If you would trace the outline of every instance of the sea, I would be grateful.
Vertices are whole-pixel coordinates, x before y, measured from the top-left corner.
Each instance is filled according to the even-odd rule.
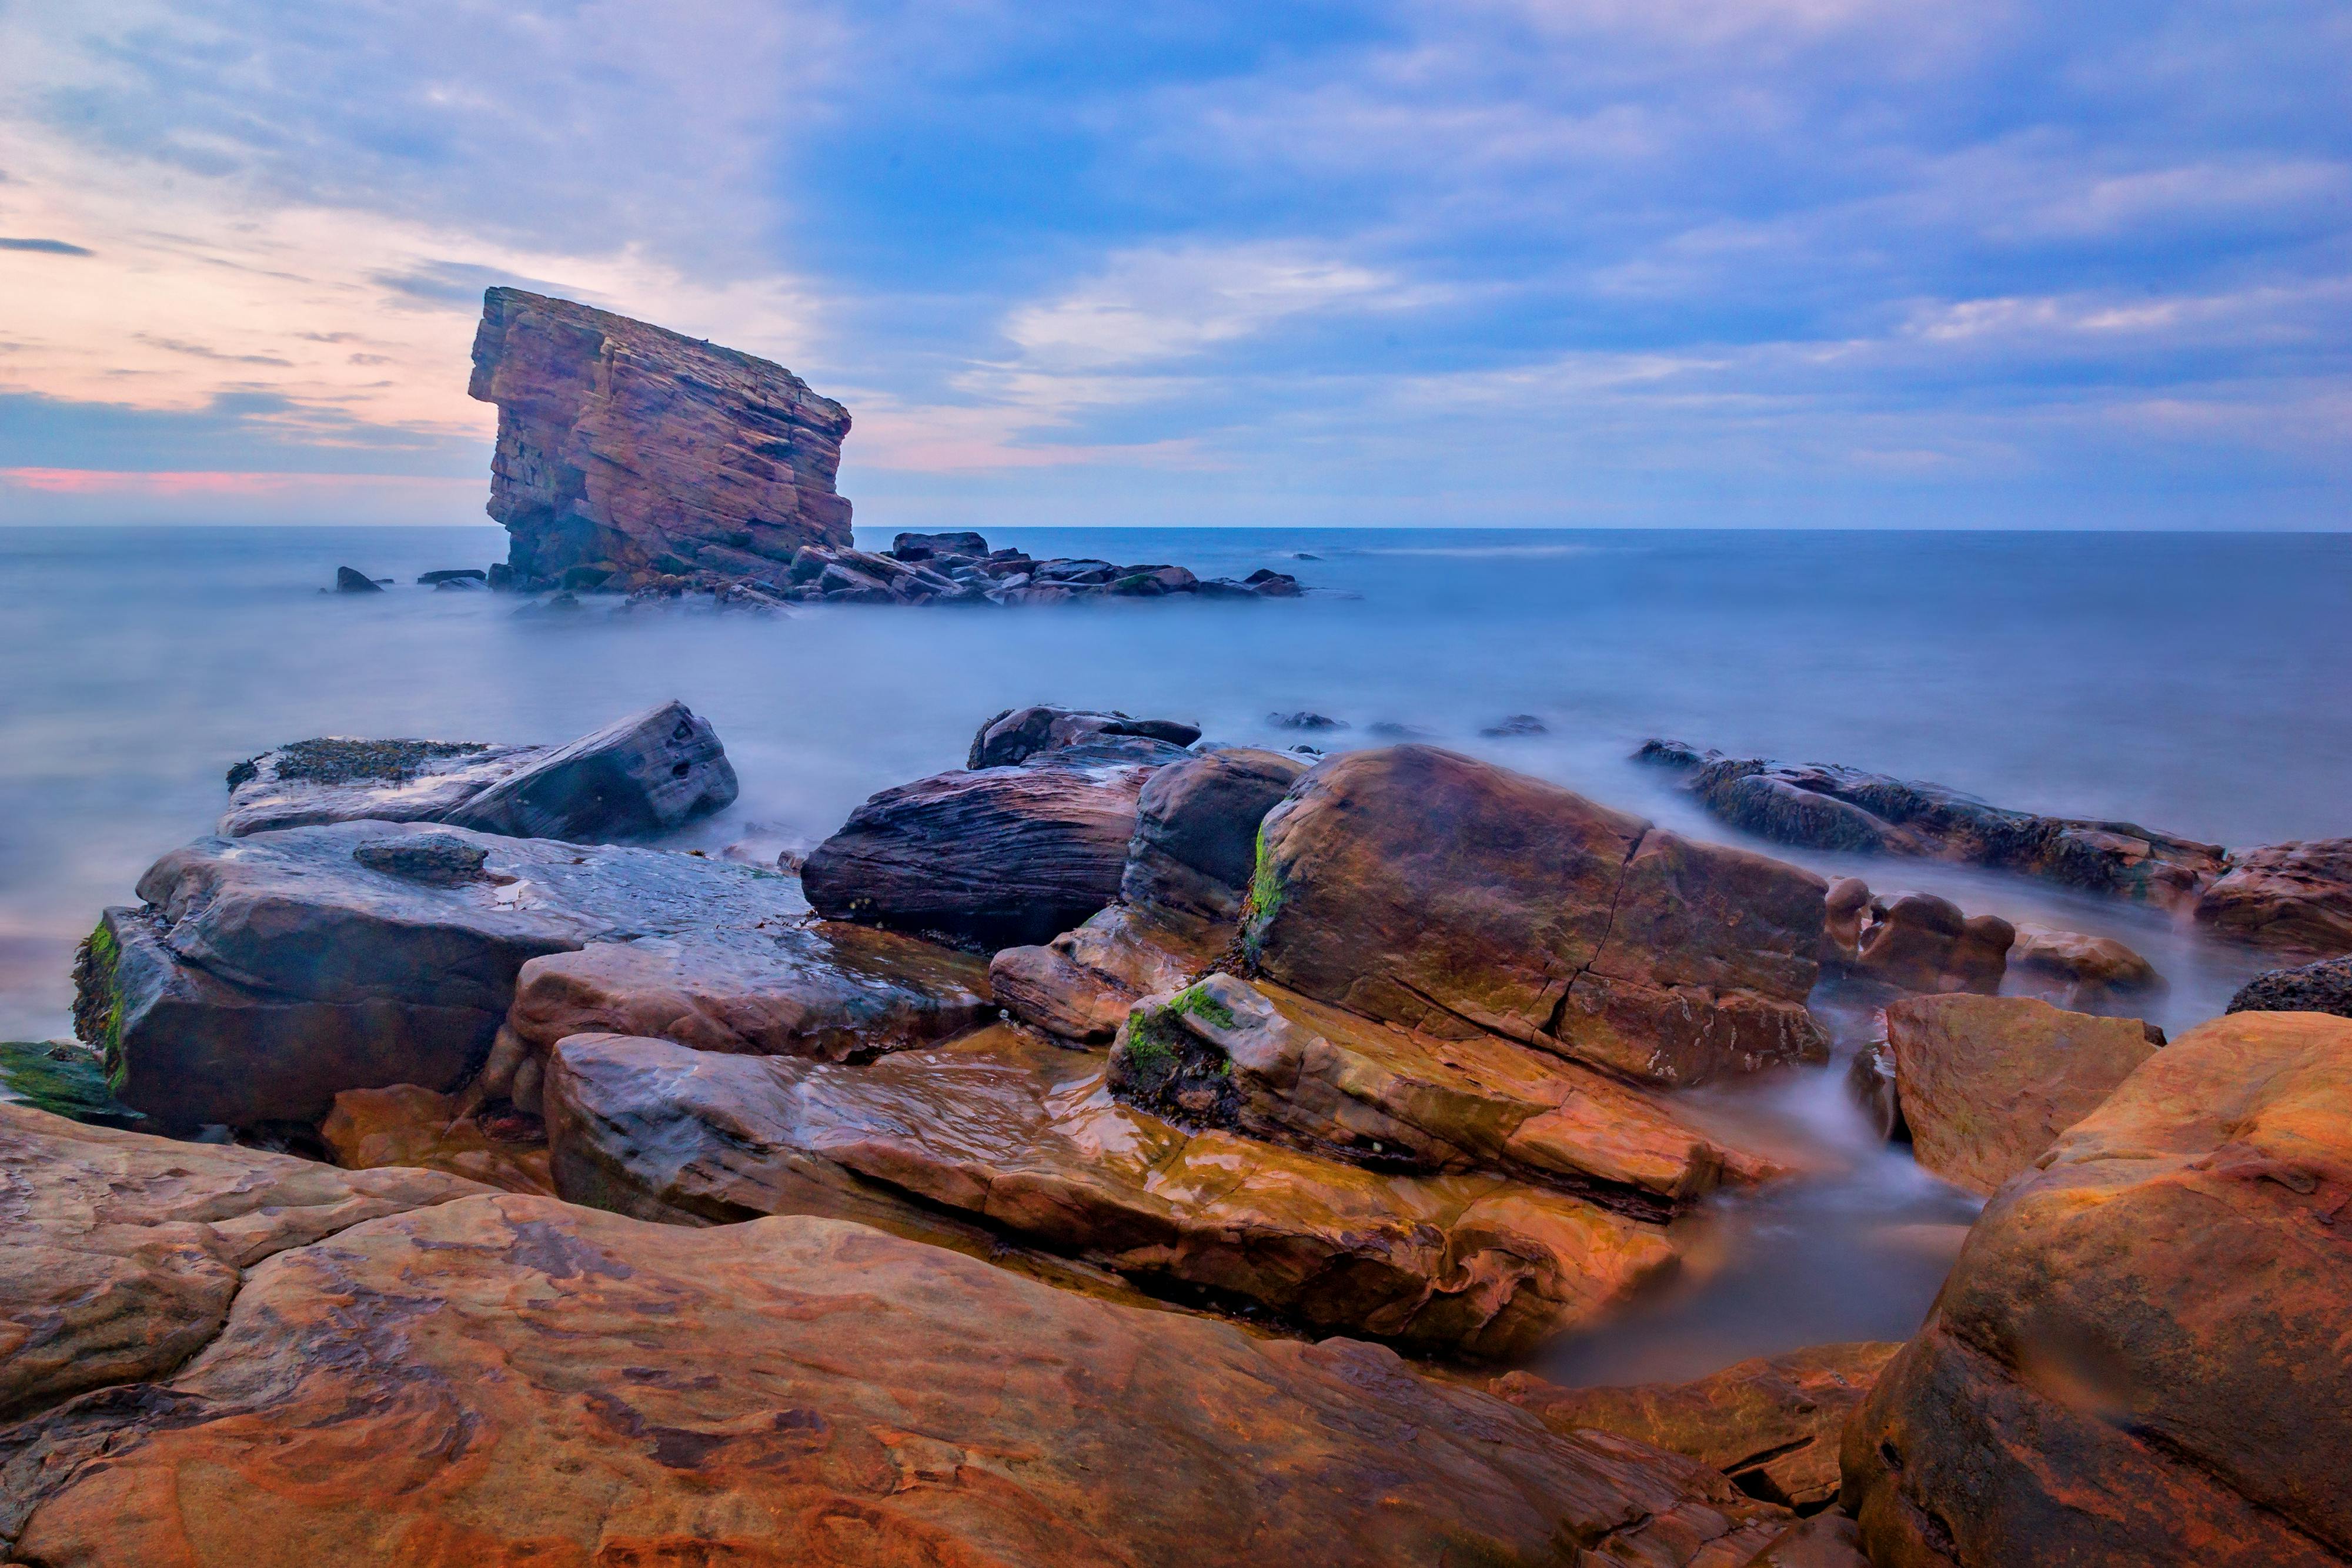
[[[672,696],[713,722],[742,780],[739,802],[673,840],[678,847],[813,845],[873,791],[961,764],[974,727],[1002,708],[1043,702],[1188,720],[1224,742],[1340,750],[1411,735],[1556,781],[1696,837],[1744,842],[1630,755],[1648,737],[1933,780],[2010,808],[2123,820],[2233,847],[2352,832],[2352,534],[1009,528],[991,544],[1236,575],[1272,566],[1317,591],[1290,601],[1145,601],[1031,609],[800,607],[782,618],[590,599],[578,612],[538,612],[511,597],[418,587],[418,573],[503,559],[503,533],[488,527],[0,528],[0,1040],[66,1035],[73,946],[158,854],[210,830],[233,763],[278,743],[318,735],[556,742]],[[1803,1151],[1819,1174],[1769,1199],[1720,1202],[1695,1218],[1683,1276],[1620,1322],[1545,1351],[1538,1369],[1578,1382],[1694,1376],[1744,1356],[1837,1340],[1905,1337],[1919,1324],[1977,1204],[1870,1137],[1842,1090],[1843,1063],[1709,1092],[1711,1104]],[[1966,909],[2118,937],[2147,955],[2171,982],[2150,1019],[2174,1033],[2214,1014],[2262,961],[2158,915],[2000,873],[1751,845],[1832,873],[1948,895]],[[394,583],[375,596],[322,592],[343,565]],[[1304,709],[1347,727],[1303,735],[1273,720]],[[1484,734],[1517,714],[1540,720],[1540,735]],[[1841,1059],[1863,1029],[1841,1023]]]

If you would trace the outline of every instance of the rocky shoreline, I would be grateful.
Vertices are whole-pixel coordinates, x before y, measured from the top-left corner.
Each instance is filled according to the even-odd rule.
[[[2120,943],[2010,923],[1695,839],[1493,764],[1412,742],[1310,759],[1221,745],[1183,721],[1034,706],[984,719],[961,767],[876,793],[800,865],[757,866],[638,844],[734,800],[735,771],[709,724],[673,702],[562,745],[319,738],[240,763],[218,833],[163,856],[83,946],[73,1048],[9,1061],[58,1113],[1,1102],[0,1553],[31,1564],[86,1561],[1199,1562],[1856,1564],[2352,1563],[2352,1491],[2309,1458],[2343,1446],[2352,1361],[2329,1328],[2352,1299],[2352,1033],[2336,959],[2276,972],[2172,1044],[2133,1014],[2163,981]],[[1508,1367],[1538,1347],[1632,1312],[1694,1260],[1685,1216],[1719,1191],[1768,1194],[1809,1174],[1720,1113],[1727,1095],[1825,1062],[1831,1004],[1878,1015],[1884,1041],[1855,1060],[1854,1089],[1928,1170],[1991,1200],[1918,1336],[1745,1361],[1691,1385],[1570,1390]],[[1885,853],[1969,855],[2033,876],[2105,865],[2107,887],[2190,909],[2242,869],[2275,890],[2286,859],[1996,810],[1919,787],[1685,755],[1704,801],[1745,827],[1853,839],[1863,812]],[[2308,853],[2293,862],[2299,935],[2331,905]]]

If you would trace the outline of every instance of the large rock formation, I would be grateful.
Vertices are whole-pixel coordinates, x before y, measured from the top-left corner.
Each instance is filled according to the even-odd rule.
[[[1534,1413],[1557,1432],[1601,1429],[1680,1453],[1720,1469],[1750,1495],[1808,1511],[1826,1507],[1839,1494],[1841,1430],[1900,1345],[1868,1342],[1818,1346],[1774,1356],[1751,1358],[1687,1384],[1570,1388],[1517,1371],[1495,1381],[1492,1391]]]
[[[713,549],[787,563],[803,545],[851,545],[850,504],[835,492],[841,444],[851,425],[847,411],[775,363],[611,313],[508,287],[489,288],[474,346],[469,395],[500,408],[488,513],[511,533],[510,569],[520,580],[556,579],[573,567],[610,566],[671,572],[693,570]]]
[[[2032,1166],[2063,1132],[2093,1111],[2155,1052],[2141,1021],[2063,1011],[2036,998],[1950,995],[1906,998],[1889,1005],[1885,1013],[1897,1105],[1921,1166],[1969,1189],[1986,1195]]]
[[[1786,1512],[1745,1498],[1698,1463],[1605,1434],[1561,1435],[1490,1396],[1418,1376],[1390,1352],[1358,1343],[1271,1340],[1199,1318],[1104,1303],[854,1225],[802,1218],[708,1229],[655,1226],[532,1197],[488,1194],[360,1224],[250,1266],[201,1359],[139,1370],[151,1382],[94,1393],[19,1423],[0,1444],[0,1555],[44,1564],[168,1563],[185,1568],[385,1568],[425,1563],[966,1565],[976,1568],[1171,1568],[1261,1561],[1364,1568],[1622,1563],[1695,1568],[1746,1563],[1788,1528]]]
[[[1995,807],[1943,786],[1904,780],[1836,765],[1800,765],[1759,758],[1738,758],[1654,738],[1637,753],[1638,759],[1687,773],[1686,786],[1714,815],[1731,824],[1779,842],[1814,848],[1927,857],[2009,870],[2169,909],[2188,908],[2230,862],[2222,848],[2158,832],[2127,822],[2057,818]]]
[[[2352,1342],[2344,1332],[2352,1270],[2352,1022],[2317,1014],[2242,1013],[2203,1024],[2156,1055],[1983,1211],[1921,1333],[1896,1356],[1845,1430],[1843,1504],[1861,1520],[1871,1561],[1886,1568],[2045,1568],[2099,1563],[2209,1568],[2340,1568],[2352,1559],[2352,1474],[2336,1459],[2352,1450]]]
[[[1501,1356],[1602,1317],[1674,1265],[1675,1249],[1660,1228],[1571,1197],[1488,1175],[1390,1176],[1221,1131],[1189,1132],[1113,1100],[1103,1088],[1101,1061],[1002,1025],[945,1045],[897,1052],[859,1067],[793,1058],[717,1055],[650,1040],[583,1034],[558,1045],[546,1106],[558,1188],[566,1197],[643,1217],[709,1223],[783,1212],[847,1217],[926,1240],[944,1240],[941,1217],[988,1228],[1022,1245],[1108,1268],[1149,1289],[1270,1312],[1320,1331],[1368,1334],[1426,1347]]]
[[[2232,939],[2286,952],[2329,957],[2352,952],[2352,838],[2285,842],[2242,852],[2229,871],[2205,889],[2194,911],[2200,925]]]
[[[1556,786],[1430,747],[1411,745],[1354,754],[1318,767],[1265,818],[1246,925],[1247,945],[1268,977],[1315,998],[1444,1037],[1489,1030],[1639,1080],[1676,1084],[1826,1054],[1826,1040],[1804,1005],[1818,975],[1827,884],[1814,874],[1746,851],[1694,842]]]

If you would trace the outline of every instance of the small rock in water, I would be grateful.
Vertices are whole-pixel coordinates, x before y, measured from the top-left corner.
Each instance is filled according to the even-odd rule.
[[[338,567],[334,591],[341,593],[375,593],[383,591],[381,585],[367,575],[349,567]]]
[[[1496,724],[1481,728],[1480,735],[1490,737],[1515,737],[1549,734],[1549,726],[1537,716],[1526,714],[1510,715]]]
[[[1303,731],[1322,731],[1344,729],[1349,727],[1343,721],[1313,711],[1301,710],[1289,713],[1269,713],[1266,722],[1277,728]]]
[[[487,879],[483,868],[488,852],[452,834],[428,833],[373,841],[357,845],[352,852],[353,860],[370,869],[427,884],[448,886]]]
[[[416,580],[420,585],[437,586],[446,582],[457,581],[482,584],[488,580],[488,574],[483,569],[446,569],[428,571],[419,575]]]
[[[1368,725],[1368,733],[1385,739],[1404,740],[1423,740],[1431,737],[1431,732],[1418,727],[1393,721],[1383,720]]]
[[[479,591],[485,585],[475,577],[458,576],[446,578],[433,585],[436,591]]]

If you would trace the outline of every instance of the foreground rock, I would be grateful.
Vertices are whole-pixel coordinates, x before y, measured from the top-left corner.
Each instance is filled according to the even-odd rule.
[[[14,1419],[87,1390],[167,1378],[213,1339],[226,1321],[244,1270],[278,1252],[320,1240],[363,1221],[482,1191],[468,1181],[419,1170],[347,1172],[298,1158],[236,1147],[192,1145],[81,1124],[0,1102],[0,1212],[6,1216],[7,1244],[0,1249],[0,1421]],[[10,1489],[0,1482],[0,1543],[5,1540]]]
[[[1885,1009],[1887,1040],[1894,1064],[1895,1101],[1920,1165],[1960,1186],[1986,1195],[2031,1167],[2063,1132],[2095,1109],[2155,1051],[2141,1021],[2068,1012],[2032,998],[1949,996],[1904,998]]]
[[[516,836],[593,841],[656,835],[733,802],[738,780],[711,727],[679,702],[656,706],[560,747],[498,746],[469,742],[322,738],[293,743],[240,763],[228,773],[231,802],[215,831],[230,838],[276,829],[347,821],[438,821]]]
[[[990,948],[1041,943],[1085,920],[1116,898],[1136,820],[1138,796],[1155,769],[1187,755],[1181,748],[1148,737],[1108,737],[1045,752],[1017,767],[992,767],[941,774],[874,795],[806,859],[802,876],[811,905],[827,918],[860,921]]]
[[[469,395],[500,409],[488,513],[511,534],[510,571],[520,580],[559,580],[571,569],[598,567],[667,571],[690,570],[713,550],[782,561],[805,544],[850,545],[850,504],[835,492],[841,444],[851,425],[846,410],[771,361],[572,302],[499,287],[488,291],[474,349]]]
[[[1826,883],[1808,872],[1748,852],[1694,842],[1549,784],[1423,745],[1355,753],[1317,768],[1265,819],[1245,935],[1266,976],[1294,990],[1368,1016],[1454,1039],[1488,1030],[1638,1080],[1673,1085],[1826,1054],[1826,1040],[1804,1005],[1817,977]]]
[[[1493,1397],[1420,1378],[1389,1353],[1362,1343],[1267,1341],[1214,1322],[1097,1302],[858,1227],[801,1218],[708,1230],[662,1227],[506,1194],[374,1221],[255,1267],[203,1361],[129,1397],[88,1399],[17,1430],[4,1479],[16,1555],[38,1563],[170,1563],[202,1568],[301,1563],[504,1563],[1180,1565],[1265,1560],[1340,1564],[1561,1563],[1620,1561],[1666,1565],[1744,1563],[1788,1522],[1694,1462],[1604,1435],[1559,1436]]]
[[[2168,991],[2168,984],[2148,960],[2121,941],[2030,924],[2017,927],[2016,939],[2008,955],[2008,988],[2018,994],[2038,998],[2072,1011],[2133,1016]]]
[[[2249,1011],[2311,1011],[2352,1019],[2352,956],[2265,973],[2246,983],[2232,998],[2225,1011],[2231,1013]]]
[[[944,1046],[898,1052],[865,1066],[698,1052],[660,1040],[577,1035],[557,1047],[548,1089],[548,1124],[559,1190],[574,1200],[651,1218],[711,1222],[773,1213],[826,1213],[939,1241],[942,1215],[988,1228],[1017,1242],[1110,1269],[1149,1289],[1265,1311],[1319,1330],[1364,1333],[1427,1347],[1504,1355],[1601,1317],[1674,1263],[1663,1232],[1569,1196],[1486,1176],[1387,1176],[1223,1132],[1190,1133],[1114,1101],[1103,1088],[1101,1061],[999,1026]]]
[[[2352,1451],[2352,1354],[2343,1332],[2352,1260],[2344,1235],[2352,1189],[2352,1023],[2315,1014],[2246,1013],[2204,1024],[2158,1053],[1984,1210],[1924,1328],[1890,1364],[1844,1434],[1843,1505],[1859,1518],[1873,1563],[2021,1568],[2081,1563],[2196,1564],[2200,1568],[2333,1568],[2352,1559],[2352,1480],[2335,1457]]]
[[[1687,788],[1720,820],[1775,841],[1813,848],[1933,858],[2008,870],[2168,909],[2187,909],[2230,862],[2221,847],[2160,833],[2126,822],[2049,817],[1995,807],[1942,786],[1912,782],[1834,765],[1801,765],[1703,752],[1676,741],[1651,740],[1637,754],[1638,759],[1685,772]]]
[[[2352,952],[2352,838],[2281,843],[2241,852],[2230,871],[2208,886],[2196,904],[2196,918],[2202,926],[2233,939],[2284,951],[2327,957]]]
[[[340,1091],[407,1083],[443,1092],[485,1063],[528,961],[602,944],[629,944],[610,963],[651,965],[687,947],[730,949],[737,975],[763,966],[767,983],[795,988],[799,1030],[823,1043],[832,1030],[869,1025],[879,1012],[939,1019],[940,1033],[963,1025],[977,1003],[968,992],[928,990],[939,972],[920,949],[902,964],[860,932],[846,947],[801,925],[809,912],[790,878],[719,861],[646,850],[516,839],[421,824],[353,821],[201,841],[163,857],[138,884],[144,907],[108,910],[78,969],[77,1031],[104,1051],[122,1101],[173,1128],[320,1119]],[[755,1049],[787,1047],[773,1030]]]
[[[1518,1372],[1496,1380],[1492,1391],[1532,1412],[1557,1432],[1601,1429],[1687,1456],[1720,1470],[1752,1496],[1809,1512],[1827,1507],[1839,1494],[1841,1429],[1901,1345],[1889,1343],[1856,1343],[1820,1346],[1770,1357],[1751,1358],[1689,1384],[1566,1388]]]

